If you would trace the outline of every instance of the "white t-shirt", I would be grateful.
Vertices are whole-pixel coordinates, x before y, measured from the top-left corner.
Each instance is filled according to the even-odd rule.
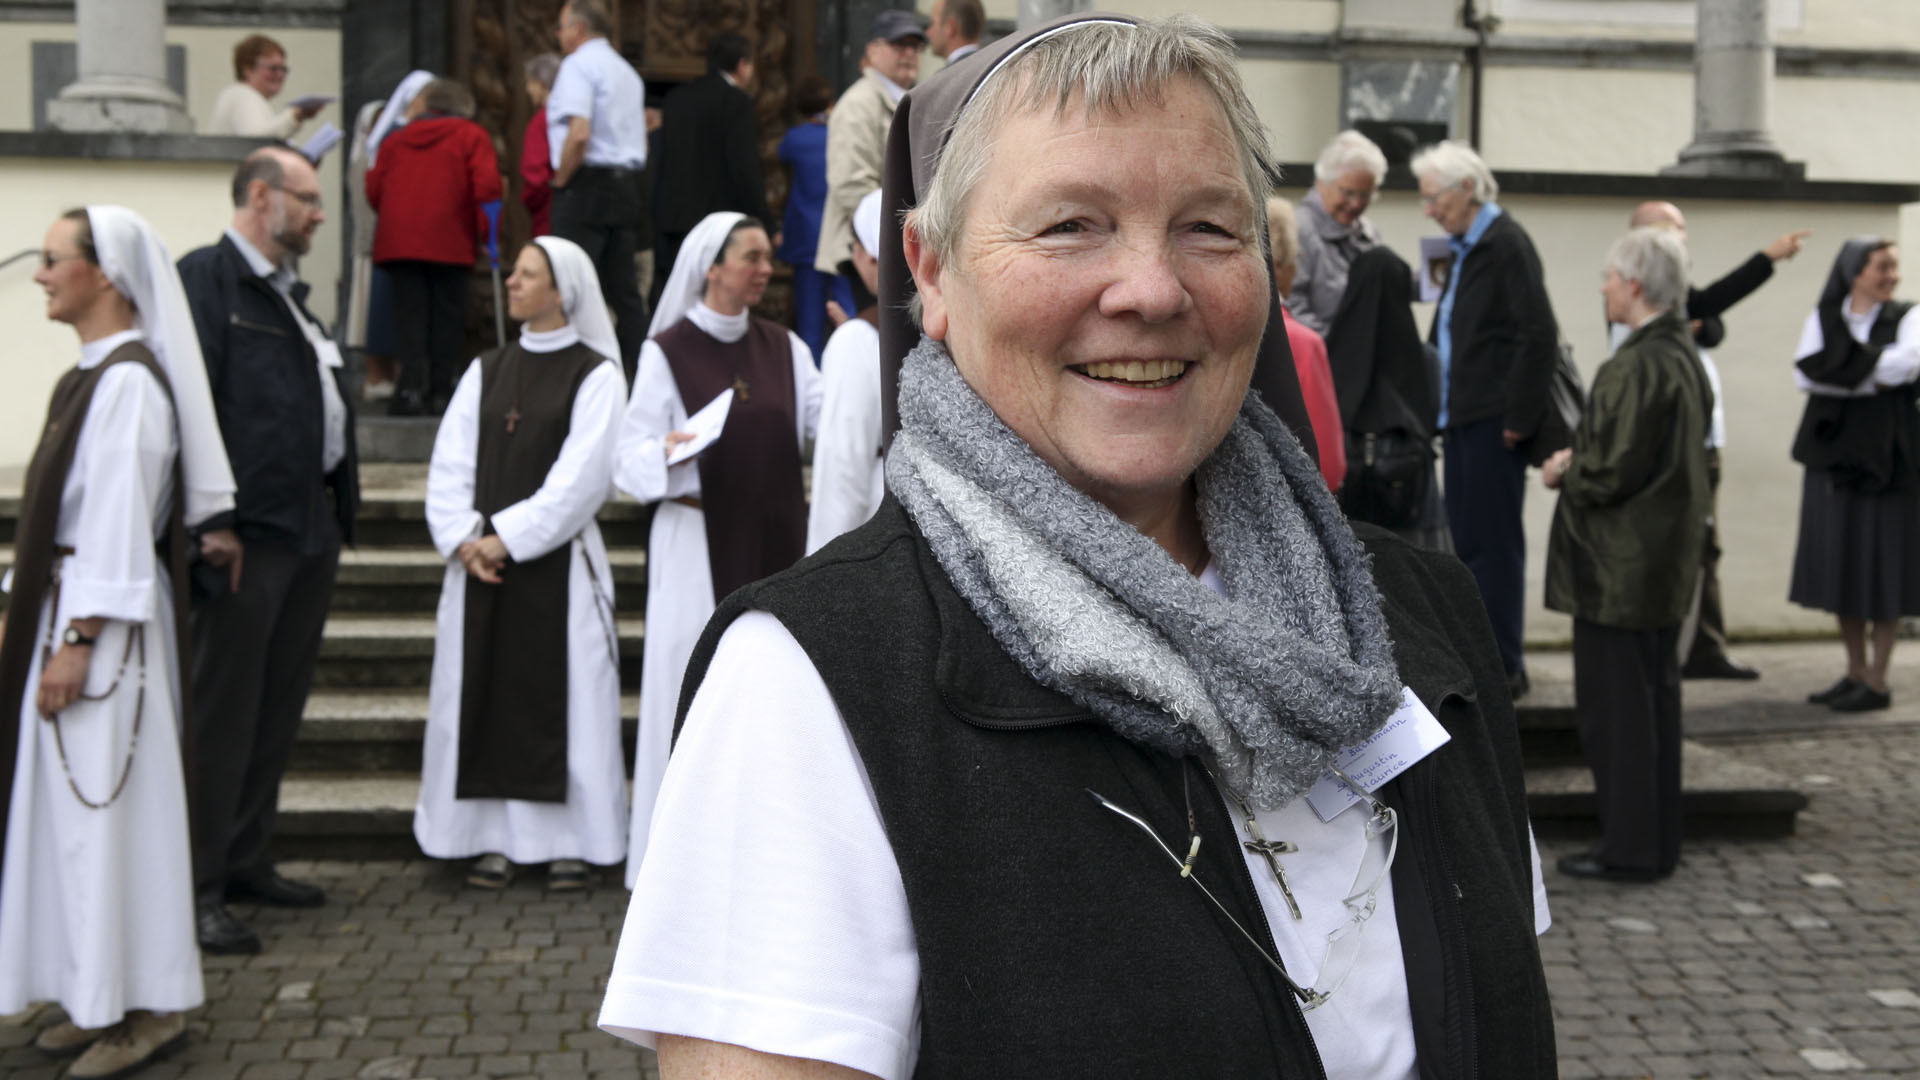
[[[658,795],[645,860],[640,868],[598,1024],[611,1033],[652,1048],[659,1033],[683,1035],[789,1056],[828,1061],[890,1080],[911,1076],[919,1048],[919,961],[903,884],[867,773],[833,700],[805,652],[775,616],[749,611],[726,630],[693,702]],[[1328,1003],[1306,1017],[1330,1079],[1415,1077],[1410,1007],[1389,884],[1382,889],[1352,973]],[[1296,979],[1318,971],[1327,932],[1337,925],[1365,848],[1364,810],[1352,810],[1321,824],[1303,800],[1257,818],[1266,836],[1299,842],[1301,852],[1281,857],[1305,921],[1293,920],[1265,861],[1242,850],[1283,962]],[[1532,855],[1536,933],[1544,933],[1550,921],[1537,850]],[[1211,566],[1201,580],[1223,589]]]

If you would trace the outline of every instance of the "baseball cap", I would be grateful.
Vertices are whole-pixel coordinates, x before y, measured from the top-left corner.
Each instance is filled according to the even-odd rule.
[[[906,10],[888,9],[880,12],[874,17],[871,39],[885,40],[891,43],[910,37],[925,41],[926,35],[917,14]]]

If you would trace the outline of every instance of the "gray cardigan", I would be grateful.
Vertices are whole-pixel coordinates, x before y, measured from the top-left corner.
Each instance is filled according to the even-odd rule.
[[[1363,214],[1350,229],[1331,218],[1316,187],[1301,200],[1296,213],[1299,237],[1296,277],[1288,300],[1289,311],[1301,322],[1323,335],[1328,329],[1346,289],[1350,265],[1355,257],[1380,243],[1378,230]]]

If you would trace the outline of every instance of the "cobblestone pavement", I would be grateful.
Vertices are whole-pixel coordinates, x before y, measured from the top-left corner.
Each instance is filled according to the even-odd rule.
[[[1774,700],[1739,706],[1739,686],[1689,683],[1689,734],[1791,780],[1814,797],[1790,839],[1693,841],[1676,876],[1650,887],[1568,880],[1550,867],[1580,841],[1541,837],[1555,924],[1541,942],[1554,997],[1563,1077],[1920,1076],[1920,707],[1920,664],[1902,663],[1895,675],[1897,711],[1847,720],[1789,702],[1825,672],[1826,653],[1783,647],[1740,651],[1769,672],[1756,689]],[[488,1076],[655,1078],[652,1057],[592,1027],[624,914],[625,894],[612,874],[586,896],[555,896],[532,871],[499,895],[468,889],[452,865],[420,861],[287,864],[288,873],[325,884],[332,902],[314,912],[237,908],[265,937],[269,950],[259,957],[207,959],[208,1004],[194,1016],[192,1042],[179,1055],[140,1074],[141,1080],[247,1078],[266,1080]],[[59,1070],[26,1044],[57,1010],[0,1021],[0,1075],[15,1080],[53,1080]],[[1813,657],[1796,673],[1789,653]]]

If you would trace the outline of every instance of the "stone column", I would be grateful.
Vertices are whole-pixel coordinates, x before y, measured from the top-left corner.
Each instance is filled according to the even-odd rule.
[[[1063,16],[1093,9],[1089,0],[1019,0],[1017,14],[1017,27],[1022,30],[1033,27]]]
[[[1788,164],[1769,134],[1775,56],[1771,38],[1769,0],[1698,0],[1695,57],[1695,133],[1693,142],[1679,153],[1679,162],[1663,171],[1670,175],[1778,177],[1804,172],[1803,168]]]
[[[194,130],[180,97],[166,85],[165,46],[166,0],[76,0],[77,79],[47,104],[50,124],[66,131],[178,133]]]

